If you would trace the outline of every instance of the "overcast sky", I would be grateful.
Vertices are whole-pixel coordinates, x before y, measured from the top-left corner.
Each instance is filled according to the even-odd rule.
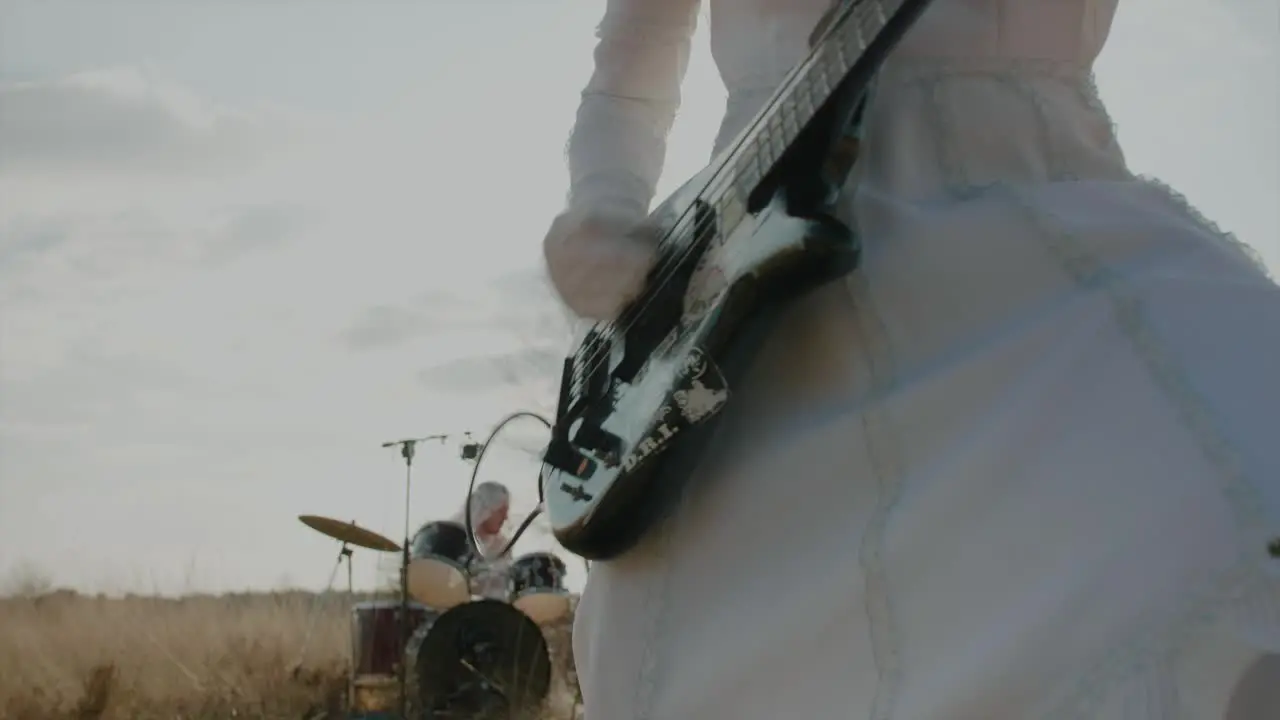
[[[446,432],[457,439],[422,447],[415,476],[414,523],[454,512],[471,468],[456,458],[463,431],[482,436],[508,411],[549,408],[553,383],[535,370],[557,364],[563,322],[538,273],[539,239],[564,195],[563,147],[589,63],[600,3],[579,0],[383,2],[0,2],[0,576],[28,564],[62,584],[97,590],[167,590],[324,585],[337,547],[294,519],[305,512],[352,519],[398,540],[403,536],[403,464],[382,440]],[[1125,0],[1098,76],[1134,168],[1163,178],[1279,268],[1276,9],[1271,0]],[[703,165],[725,98],[700,33],[664,184],[666,190]],[[512,446],[480,474],[512,485],[526,511],[535,491],[533,457]],[[358,583],[374,578],[374,556],[356,554]]]

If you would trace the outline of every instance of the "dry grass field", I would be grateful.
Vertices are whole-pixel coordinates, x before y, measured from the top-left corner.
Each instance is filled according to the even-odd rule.
[[[0,716],[8,720],[219,720],[234,718],[309,720],[343,717],[350,650],[349,617],[350,597],[334,593],[318,602],[314,628],[306,653],[301,657],[314,597],[307,592],[167,598],[86,596],[63,591],[0,599]],[[551,641],[553,663],[562,693],[574,682],[568,658],[567,625],[547,634],[561,633],[565,642]]]

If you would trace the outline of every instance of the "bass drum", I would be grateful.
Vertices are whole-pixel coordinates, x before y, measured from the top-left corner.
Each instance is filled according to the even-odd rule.
[[[407,645],[409,693],[413,718],[466,718],[470,720],[535,720],[541,716],[551,681],[551,664],[547,643],[539,627],[523,613],[500,601],[478,600],[457,606],[419,626]]]

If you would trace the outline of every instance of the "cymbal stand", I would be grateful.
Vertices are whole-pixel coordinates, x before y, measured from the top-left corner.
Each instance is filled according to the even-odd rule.
[[[351,563],[352,551],[347,542],[343,541],[324,591],[314,596],[310,610],[308,623],[303,643],[293,667],[294,672],[300,669],[312,638],[318,614],[318,608],[320,601],[330,593],[339,568],[345,559],[347,564],[348,586],[349,600],[353,593],[353,584]]]
[[[402,643],[407,643],[409,631],[408,622],[408,602],[407,569],[409,563],[410,547],[411,488],[412,468],[417,443],[436,439],[443,444],[448,439],[448,435],[438,434],[424,437],[385,442],[382,447],[399,446],[401,456],[405,462],[405,502],[404,535],[400,573],[400,611],[397,624]],[[398,679],[400,703],[400,717],[408,720],[407,676],[407,663],[405,658],[401,658],[398,664]]]
[[[349,599],[353,597],[353,579],[352,560],[353,552],[345,540],[340,549],[337,561],[338,564],[342,563],[344,558],[346,562],[348,581],[348,591]]]

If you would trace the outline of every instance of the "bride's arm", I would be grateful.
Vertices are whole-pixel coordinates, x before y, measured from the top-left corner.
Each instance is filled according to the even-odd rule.
[[[680,86],[685,74],[700,0],[609,0],[597,33],[599,40],[594,53],[594,72],[584,91],[567,150],[570,175],[569,208],[594,209],[606,208],[628,215],[643,216],[647,211],[664,163],[667,137],[680,103]]]

